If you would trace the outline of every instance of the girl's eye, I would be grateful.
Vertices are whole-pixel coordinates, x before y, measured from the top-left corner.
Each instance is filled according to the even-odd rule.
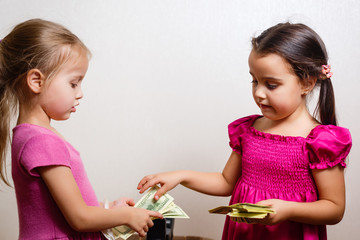
[[[74,88],[75,88],[79,85],[75,83],[71,83],[71,87]]]
[[[257,85],[258,83],[258,81],[253,79],[251,82],[253,85]]]
[[[267,83],[267,88],[271,90],[275,89],[276,87],[277,89],[277,85],[275,84],[271,84]]]

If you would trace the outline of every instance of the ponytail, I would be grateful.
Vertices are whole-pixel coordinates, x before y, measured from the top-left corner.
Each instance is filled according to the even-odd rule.
[[[335,99],[333,87],[330,78],[326,78],[328,79],[321,80],[319,97],[318,102],[315,109],[314,114],[316,116],[320,119],[317,119],[324,125],[337,125],[337,122],[335,110]]]
[[[8,92],[4,87],[5,86],[0,86],[0,180],[2,180],[6,185],[10,186],[10,184],[7,178],[6,165],[6,157],[8,146],[10,142],[10,120],[11,110],[9,106],[7,98]]]
[[[11,109],[9,105],[9,101],[8,100],[10,95],[4,80],[3,73],[4,68],[2,63],[4,59],[3,58],[2,43],[0,40],[0,181],[2,180],[6,185],[10,186],[7,176],[6,167],[6,159],[7,149],[10,142],[10,121]]]

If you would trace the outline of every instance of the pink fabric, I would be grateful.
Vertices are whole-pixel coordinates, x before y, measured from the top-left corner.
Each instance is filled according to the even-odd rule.
[[[51,131],[45,128],[36,125],[26,124],[17,125],[13,130],[12,153],[12,175],[14,182],[18,208],[20,233],[19,231],[19,239],[34,239],[38,240],[53,239],[103,239],[101,232],[87,233],[81,233],[77,232],[70,227],[52,197],[38,171],[38,167],[59,165],[66,166],[70,168],[77,183],[85,202],[90,206],[98,206],[98,202],[87,176],[79,154],[70,144],[59,137]]]
[[[310,202],[318,200],[316,186],[312,178],[311,169],[323,169],[339,164],[345,168],[345,160],[351,148],[352,143],[349,131],[341,127],[330,125],[319,125],[312,130],[308,137],[292,137],[276,135],[261,132],[252,127],[255,120],[261,116],[253,115],[233,121],[229,126],[230,145],[234,151],[242,155],[242,174],[235,187],[229,204],[245,202],[252,203],[271,198],[301,202]],[[272,226],[241,223],[232,222],[227,216],[225,223],[222,240],[249,239],[255,240],[259,239],[282,240],[289,239],[322,240],[326,239],[326,227],[322,225],[311,225],[288,221]]]

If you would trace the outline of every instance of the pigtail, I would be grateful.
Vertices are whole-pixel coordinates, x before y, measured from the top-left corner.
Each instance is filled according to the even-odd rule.
[[[335,110],[335,97],[333,87],[330,78],[326,78],[328,79],[318,80],[321,82],[320,85],[320,89],[318,102],[316,106],[314,115],[318,117],[321,123],[322,124],[327,125],[331,124],[336,126],[337,122]]]
[[[8,105],[6,98],[6,91],[0,90],[0,99],[1,97],[0,104],[0,178],[6,185],[10,186],[10,185],[7,179],[6,168],[6,157],[8,146],[10,142],[10,125],[10,108]]]
[[[11,110],[9,105],[8,98],[9,93],[3,76],[3,72],[4,68],[3,63],[4,63],[2,46],[2,40],[0,43],[0,178],[6,185],[11,186],[7,178],[6,165],[6,157],[8,146],[10,142],[10,120]]]

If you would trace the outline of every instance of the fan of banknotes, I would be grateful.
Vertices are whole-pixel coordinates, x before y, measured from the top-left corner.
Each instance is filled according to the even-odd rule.
[[[156,201],[154,199],[155,194],[159,188],[158,186],[154,186],[149,190],[146,193],[135,205],[134,207],[146,209],[159,212],[163,215],[164,218],[189,218],[189,216],[178,206],[174,203],[174,198],[167,193],[162,196]],[[125,225],[121,225],[110,229],[104,230],[103,233],[106,238],[110,240],[114,240],[118,239],[125,240],[135,234],[135,233],[132,229]]]
[[[252,218],[257,219],[261,219],[266,217],[268,213],[274,213],[276,212],[267,206],[260,205],[256,204],[244,203],[238,203],[232,205],[226,206],[222,206],[209,210],[210,213],[225,214],[229,216],[232,221],[249,223],[248,219]]]

